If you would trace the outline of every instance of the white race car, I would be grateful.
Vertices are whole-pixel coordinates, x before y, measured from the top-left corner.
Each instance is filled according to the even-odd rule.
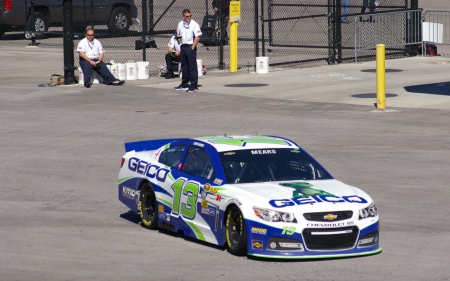
[[[123,157],[118,182],[119,200],[140,216],[143,225],[151,229],[161,228],[176,232],[181,231],[187,236],[218,245],[226,246],[231,254],[272,258],[295,259],[313,259],[370,255],[382,252],[379,243],[379,219],[376,207],[371,197],[363,191],[334,179],[319,163],[293,141],[281,137],[269,136],[219,136],[211,137],[148,140],[125,143],[126,153]]]

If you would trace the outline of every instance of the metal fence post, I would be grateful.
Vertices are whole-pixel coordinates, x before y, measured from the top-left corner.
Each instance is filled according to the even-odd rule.
[[[72,26],[73,18],[73,6],[72,0],[63,0],[63,36],[64,52],[63,50],[64,56],[64,84],[67,85],[74,84],[74,48]]]
[[[259,20],[258,9],[259,11],[258,4],[258,0],[254,0],[254,38],[255,54],[255,58],[258,57],[259,57],[259,28],[258,30],[259,24]]]
[[[142,38],[143,46],[142,55],[143,61],[146,61],[146,42],[147,24],[147,16],[148,18],[147,9],[147,0],[142,0]],[[150,5],[153,5],[153,2],[151,2]]]

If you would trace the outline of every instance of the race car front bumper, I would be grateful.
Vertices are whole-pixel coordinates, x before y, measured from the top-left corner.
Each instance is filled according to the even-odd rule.
[[[248,233],[247,245],[248,255],[266,258],[291,259],[321,259],[360,256],[376,254],[382,251],[379,245],[379,226],[378,221],[361,230],[355,225],[343,227],[331,228],[305,228],[300,232],[293,226],[284,226],[280,229],[253,221],[246,221]]]

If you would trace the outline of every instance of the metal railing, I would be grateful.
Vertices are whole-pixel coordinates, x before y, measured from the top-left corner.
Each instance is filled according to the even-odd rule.
[[[375,50],[377,44],[384,44],[387,50],[403,52],[404,53],[407,46],[420,45],[422,44],[421,28],[422,18],[421,10],[407,10],[405,11],[401,11],[360,15],[356,16],[353,23],[354,27],[354,58],[356,63],[358,60],[358,52],[365,50]]]
[[[450,45],[450,11],[428,10],[423,14],[423,18],[424,24],[422,29],[423,39],[422,48],[422,52],[426,51],[425,50],[424,46],[427,42],[431,42],[435,44]]]

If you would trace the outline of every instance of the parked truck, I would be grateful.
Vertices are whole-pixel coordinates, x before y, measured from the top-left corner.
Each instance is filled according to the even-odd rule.
[[[28,30],[33,31],[32,17],[34,19],[34,30],[37,32],[47,32],[50,26],[62,26],[63,12],[63,0],[0,0],[0,37],[6,32],[14,30]],[[113,33],[122,33],[127,31],[132,23],[131,19],[137,17],[137,8],[133,0],[73,0],[73,25],[75,30],[84,30],[87,25],[107,25],[108,29]],[[34,7],[34,16],[32,16],[32,11]]]

